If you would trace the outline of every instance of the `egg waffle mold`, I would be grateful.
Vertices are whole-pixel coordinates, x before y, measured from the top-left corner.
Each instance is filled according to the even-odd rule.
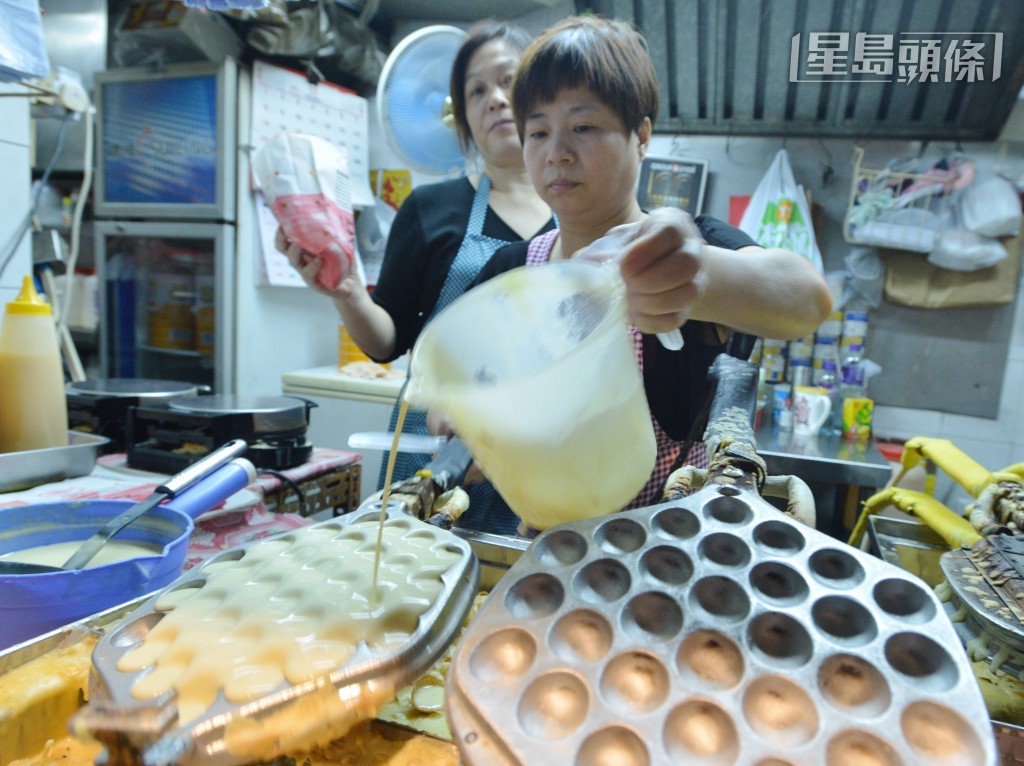
[[[401,688],[426,670],[447,649],[469,612],[479,581],[479,565],[467,541],[409,516],[393,502],[388,509],[376,605],[367,605],[368,586],[359,594],[358,584],[372,568],[380,517],[379,506],[230,549],[206,561],[138,607],[106,635],[94,650],[90,702],[71,722],[76,731],[88,731],[106,746],[106,764],[201,764],[215,766],[261,761],[341,736],[350,724],[371,716]],[[196,623],[208,626],[189,642],[180,643]],[[295,638],[292,644],[278,643],[279,627]],[[144,690],[145,700],[132,695],[136,683]]]
[[[788,766],[910,765],[987,766],[997,761],[988,713],[961,645],[937,598],[920,579],[785,517],[751,488],[713,484],[682,500],[600,518],[563,524],[540,535],[499,583],[461,639],[448,679],[446,702],[451,726],[464,761],[468,765],[545,763],[632,766],[662,764]]]
[[[936,587],[936,591],[970,659],[976,662],[984,661],[994,669],[1024,680],[1024,609],[1021,604],[1021,577],[1018,564],[1024,551],[1024,541],[1018,536],[996,534],[982,539],[969,548],[954,549],[941,555],[940,567],[947,580]]]

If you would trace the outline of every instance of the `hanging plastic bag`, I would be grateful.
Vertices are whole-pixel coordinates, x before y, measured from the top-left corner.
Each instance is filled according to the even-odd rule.
[[[781,149],[757,187],[738,226],[764,248],[782,248],[790,250],[806,257],[819,272],[823,271],[822,258],[815,239],[809,207],[803,187],[796,183],[785,148]]]
[[[43,77],[49,74],[50,66],[43,31],[38,0],[0,0],[0,18],[3,22],[0,26],[0,82],[19,82],[23,80]]]
[[[383,199],[382,184],[385,173],[382,169],[377,171],[374,205],[363,208],[356,220],[356,235],[360,258],[365,270],[365,281],[367,285],[375,285],[379,277],[385,252],[388,237],[397,212]]]

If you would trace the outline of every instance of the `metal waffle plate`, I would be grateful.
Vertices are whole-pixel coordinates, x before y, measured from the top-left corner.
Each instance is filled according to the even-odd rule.
[[[967,766],[995,764],[996,749],[985,706],[960,643],[936,596],[917,577],[786,518],[751,490],[714,485],[678,502],[562,525],[542,534],[502,579],[462,637],[449,676],[446,699],[451,726],[465,764],[555,764],[638,766],[672,764],[784,766],[866,764],[890,766],[930,763]]]
[[[440,550],[451,563],[446,568],[421,566],[419,558],[405,554],[382,558],[379,588],[387,589],[393,577],[440,579],[442,588],[401,645],[371,646],[361,640],[350,657],[329,674],[294,685],[283,681],[268,694],[241,702],[229,702],[222,687],[202,714],[183,722],[178,718],[177,692],[171,691],[153,700],[137,700],[132,693],[133,684],[158,668],[157,662],[135,672],[118,670],[119,661],[139,646],[167,613],[167,604],[180,594],[197,593],[220,571],[245,566],[246,557],[257,559],[271,550],[291,561],[297,572],[303,570],[302,588],[295,587],[300,575],[261,583],[268,599],[292,599],[295,604],[287,620],[303,618],[303,591],[317,590],[317,605],[331,598],[331,589],[345,589],[345,556],[369,556],[372,562],[380,514],[379,506],[228,550],[208,560],[141,605],[101,640],[93,655],[94,672],[90,702],[74,723],[99,737],[107,747],[108,763],[221,765],[247,763],[301,747],[311,739],[325,741],[340,735],[350,716],[370,718],[389,695],[417,677],[441,655],[463,623],[477,591],[480,567],[467,541],[408,516],[395,505],[389,507],[387,524],[395,533],[428,551]],[[220,616],[226,634],[246,616],[228,606]],[[326,540],[346,548],[310,554],[312,544]],[[318,573],[323,568],[322,583],[310,586],[310,571]],[[342,612],[344,608],[326,609],[327,617]],[[411,628],[395,626],[393,636]],[[250,583],[258,582],[260,575],[255,569]]]
[[[944,601],[944,608],[966,650],[968,657],[975,661],[987,661],[993,668],[1020,678],[1024,677],[1024,636],[1021,632],[1020,607],[1008,602],[1003,593],[995,588],[973,562],[964,549],[956,549],[943,554],[940,565],[949,587],[942,594],[950,597]]]

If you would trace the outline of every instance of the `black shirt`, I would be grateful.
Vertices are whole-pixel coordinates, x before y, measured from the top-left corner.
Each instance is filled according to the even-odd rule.
[[[389,358],[377,360],[384,362],[393,360],[411,348],[438,300],[447,275],[462,244],[471,211],[475,190],[469,180],[464,178],[425,185],[414,189],[399,208],[390,231],[378,282],[370,297],[390,314],[396,326],[395,349]],[[512,243],[522,241],[519,235],[488,206],[483,232],[487,236]],[[549,221],[537,234],[553,229],[553,220]]]

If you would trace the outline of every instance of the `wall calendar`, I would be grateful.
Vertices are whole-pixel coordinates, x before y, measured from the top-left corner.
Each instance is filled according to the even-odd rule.
[[[374,195],[369,184],[368,135],[368,101],[349,90],[325,81],[313,85],[299,72],[258,60],[253,65],[252,79],[251,152],[281,132],[293,132],[316,136],[344,148],[348,154],[352,202],[354,209],[374,205]],[[304,282],[274,245],[274,235],[279,225],[261,195],[257,195],[257,209],[265,280],[268,284],[304,287]]]

